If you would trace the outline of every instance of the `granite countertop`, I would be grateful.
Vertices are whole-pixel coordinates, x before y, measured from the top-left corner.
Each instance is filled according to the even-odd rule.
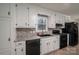
[[[14,40],[16,41],[13,42],[17,42],[29,40],[40,39],[51,37],[56,36],[60,36],[58,35],[53,35],[49,36],[43,36],[45,37],[35,36],[29,37],[25,39]]]
[[[13,41],[16,42],[17,42],[29,40],[40,39],[42,38],[38,36],[32,36],[34,37],[29,37],[25,39],[20,39]]]

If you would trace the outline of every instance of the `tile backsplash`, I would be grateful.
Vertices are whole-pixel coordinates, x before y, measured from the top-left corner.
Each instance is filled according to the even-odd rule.
[[[34,36],[37,36],[37,31],[36,33],[35,29],[26,28],[28,29],[24,28],[18,28],[16,29],[16,33],[17,35],[16,40],[28,40],[26,39],[30,38]],[[45,33],[49,34],[52,34],[52,29],[48,29],[50,30],[47,32],[44,33],[47,34]]]
[[[16,29],[16,31],[17,36],[16,40],[24,40],[28,39],[28,38],[36,35],[36,33],[34,29],[29,29],[23,28],[20,28]]]

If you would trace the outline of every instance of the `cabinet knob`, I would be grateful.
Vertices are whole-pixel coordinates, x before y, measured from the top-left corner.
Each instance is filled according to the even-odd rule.
[[[24,24],[27,25],[27,22]]]
[[[56,43],[56,41],[53,42]]]
[[[29,27],[29,24],[28,25]]]
[[[16,51],[16,49],[13,50]]]

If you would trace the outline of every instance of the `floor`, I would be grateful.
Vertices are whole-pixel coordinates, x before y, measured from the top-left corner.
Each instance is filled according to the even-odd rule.
[[[49,55],[79,55],[79,44],[73,47],[69,47],[71,46],[68,47],[65,47],[65,48],[54,51],[48,54]]]

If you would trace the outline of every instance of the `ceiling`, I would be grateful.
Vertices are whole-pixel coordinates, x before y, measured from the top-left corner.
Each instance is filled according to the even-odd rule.
[[[35,5],[45,8],[55,11],[69,15],[77,15],[78,17],[79,13],[79,3],[33,3],[33,5]]]

